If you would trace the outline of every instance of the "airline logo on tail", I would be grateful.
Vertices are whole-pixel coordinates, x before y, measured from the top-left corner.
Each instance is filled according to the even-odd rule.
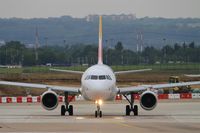
[[[102,41],[102,16],[100,16],[99,19],[99,40],[98,53],[98,64],[103,64],[103,54]]]

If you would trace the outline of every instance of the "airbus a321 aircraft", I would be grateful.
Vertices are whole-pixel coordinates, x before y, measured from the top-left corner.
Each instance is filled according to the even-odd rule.
[[[81,84],[81,88],[72,87],[60,86],[40,84],[26,83],[16,82],[0,81],[0,85],[5,85],[18,86],[32,88],[38,88],[49,89],[41,95],[41,103],[43,107],[47,110],[53,110],[57,107],[59,102],[58,100],[58,96],[54,90],[59,90],[64,92],[65,100],[65,105],[61,105],[61,115],[65,115],[67,111],[69,115],[73,115],[73,106],[69,105],[68,94],[75,95],[81,95],[85,98],[83,99],[93,101],[97,104],[97,109],[95,112],[95,117],[102,117],[102,112],[100,106],[103,101],[109,101],[115,99],[116,95],[121,94],[127,99],[129,105],[126,105],[126,115],[130,115],[132,111],[134,115],[138,115],[138,106],[134,104],[134,98],[133,94],[139,92],[141,93],[140,98],[140,104],[143,109],[147,110],[151,110],[155,108],[157,104],[157,94],[153,90],[180,86],[195,85],[200,84],[200,81],[192,82],[175,83],[167,84],[144,85],[125,87],[116,87],[116,75],[125,74],[151,70],[149,69],[138,70],[122,71],[114,72],[111,68],[103,63],[102,35],[102,18],[100,15],[99,24],[99,35],[98,58],[98,63],[88,68],[85,72],[77,71],[64,70],[52,69],[53,71],[57,71],[71,73],[80,74],[82,75]],[[131,98],[129,100],[129,94]]]

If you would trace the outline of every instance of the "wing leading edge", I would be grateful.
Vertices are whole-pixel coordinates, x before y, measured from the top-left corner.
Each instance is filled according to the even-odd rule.
[[[80,92],[80,88],[74,87],[69,87],[61,86],[51,85],[39,84],[31,83],[15,82],[4,81],[0,81],[0,85],[4,85],[17,86],[23,87],[34,88],[46,89],[57,90],[64,91],[75,94],[79,94]]]

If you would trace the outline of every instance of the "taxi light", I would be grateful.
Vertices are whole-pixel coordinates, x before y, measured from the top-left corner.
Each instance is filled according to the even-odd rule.
[[[102,105],[103,101],[102,103],[102,100],[100,100],[98,101],[99,105]]]
[[[101,100],[96,100],[95,103],[96,104],[102,105],[103,103],[104,102],[100,99]]]

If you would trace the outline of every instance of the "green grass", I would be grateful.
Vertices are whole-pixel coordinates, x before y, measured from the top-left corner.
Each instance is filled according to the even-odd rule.
[[[152,68],[153,70],[153,72],[167,72],[165,71],[172,72],[176,72],[193,73],[200,73],[200,64],[159,64],[155,65],[156,64],[152,65],[140,65],[122,66],[111,66],[114,71],[118,71],[129,70],[141,69]],[[0,74],[13,74],[30,73],[48,73],[53,72],[48,69],[53,68],[67,70],[83,71],[87,69],[88,68],[84,66],[80,66],[62,67],[54,67],[38,66],[34,66],[36,67],[32,67],[14,68],[0,68]]]
[[[154,70],[152,71],[177,71],[175,70],[182,71],[199,71],[200,73],[200,64],[156,64],[152,65],[140,65],[124,66],[112,66],[112,67],[115,71],[118,70],[116,71],[122,70],[141,69],[145,69],[150,68]]]
[[[0,68],[0,74],[8,74],[12,73],[15,74],[22,73],[23,70],[20,68]]]

